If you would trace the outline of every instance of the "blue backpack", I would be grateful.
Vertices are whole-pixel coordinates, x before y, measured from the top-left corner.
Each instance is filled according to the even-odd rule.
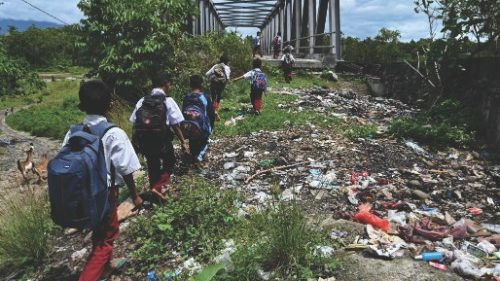
[[[205,137],[211,133],[210,121],[207,114],[206,109],[208,105],[208,101],[204,93],[200,95],[194,94],[193,93],[184,97],[183,106],[183,113],[185,120],[181,124],[182,131],[184,136],[188,139],[197,139],[201,137]]]
[[[80,229],[93,229],[103,220],[110,210],[109,194],[106,163],[103,149],[102,138],[107,131],[116,126],[107,122],[102,122],[94,126],[74,125],[70,128],[70,137],[68,142],[48,164],[48,186],[51,209],[51,216],[54,223],[63,227],[68,227]],[[114,169],[112,165],[111,172],[111,186],[114,186]]]
[[[254,70],[254,73],[252,77],[252,85],[251,83],[252,89],[264,92],[267,90],[267,80],[265,75],[262,71],[256,70]]]

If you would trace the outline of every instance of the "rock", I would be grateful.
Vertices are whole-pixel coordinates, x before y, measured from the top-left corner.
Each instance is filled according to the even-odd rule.
[[[430,196],[426,193],[422,191],[418,190],[412,190],[413,195],[418,198],[422,200],[426,200],[430,198]]]
[[[64,231],[64,235],[72,235],[78,232],[79,232],[79,230],[74,228],[66,228]]]
[[[414,188],[420,188],[422,185],[420,181],[416,180],[410,180],[412,181],[408,182],[408,186]]]

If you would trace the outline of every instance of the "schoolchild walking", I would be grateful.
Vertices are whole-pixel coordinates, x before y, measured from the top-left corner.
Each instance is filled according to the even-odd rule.
[[[114,241],[119,233],[119,225],[117,213],[118,193],[119,186],[127,185],[129,193],[137,209],[142,205],[142,200],[137,194],[133,175],[141,166],[131,143],[126,134],[123,130],[108,122],[105,115],[111,108],[111,90],[101,81],[90,81],[82,84],[79,91],[80,109],[87,114],[82,123],[71,127],[64,139],[63,147],[56,157],[49,162],[48,171],[49,196],[51,204],[51,216],[55,223],[64,227],[92,230],[92,251],[79,277],[79,281],[93,281],[108,277],[113,271],[122,267],[125,263],[126,259],[112,259]]]
[[[291,48],[284,48],[284,54],[281,59],[281,66],[283,71],[284,77],[286,83],[290,83],[292,81],[293,67],[295,63],[295,59],[293,55],[291,53]]]
[[[255,115],[261,115],[262,101],[263,95],[267,90],[267,80],[266,76],[261,69],[262,65],[262,61],[257,58],[252,61],[252,70],[239,77],[232,80],[234,82],[244,79],[250,82],[251,88],[250,95],[251,101]]]
[[[225,54],[220,57],[219,63],[213,66],[206,74],[210,82],[210,90],[212,102],[213,110],[214,108],[216,119],[220,120],[219,116],[218,111],[225,87],[230,79],[231,70],[228,64],[229,60]]]
[[[272,42],[273,44],[273,57],[274,59],[278,59],[281,51],[281,47],[282,41],[281,32],[277,32],[276,36],[274,37]]]
[[[176,161],[174,150],[172,142],[174,132],[181,143],[184,152],[189,153],[188,145],[184,138],[180,125],[184,118],[182,113],[174,99],[168,96],[170,85],[170,78],[165,73],[161,73],[152,78],[153,89],[150,95],[142,98],[138,101],[129,119],[133,124],[133,141],[137,150],[146,157],[148,169],[149,180],[151,191],[160,199],[164,199],[162,192],[162,187],[167,184],[173,171]]]
[[[183,104],[183,112],[185,120],[182,124],[183,131],[185,135],[189,140],[189,151],[190,149],[193,164],[199,168],[203,167],[201,163],[205,158],[208,147],[209,139],[213,129],[215,118],[211,97],[202,91],[203,78],[197,74],[190,77],[190,82],[191,92],[184,97]]]

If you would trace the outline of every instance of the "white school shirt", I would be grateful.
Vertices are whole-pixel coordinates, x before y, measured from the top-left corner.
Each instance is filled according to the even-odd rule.
[[[119,186],[124,184],[123,176],[131,174],[141,168],[140,162],[130,141],[126,133],[121,129],[117,127],[111,129],[103,136],[102,141],[104,149],[104,153],[108,175],[108,186],[111,186],[111,160],[115,169],[115,185]],[[108,122],[105,117],[98,115],[87,115],[82,123],[85,125],[94,126],[101,122]],[[71,131],[68,131],[63,142],[63,146],[67,144],[71,135]]]
[[[174,99],[170,97],[166,97],[165,101],[166,111],[166,126],[173,126],[179,124],[184,121],[184,117],[182,113]],[[144,99],[145,98],[141,98],[137,103],[134,110],[131,115],[129,119],[130,122],[135,123],[136,119],[136,113],[138,109],[142,106]],[[151,94],[162,94],[166,96],[165,92],[159,88],[154,88]]]
[[[295,62],[295,58],[294,57],[292,54],[288,55],[290,56],[290,59],[293,64]],[[286,58],[286,55],[283,55],[281,61],[283,61],[284,62]]]
[[[254,69],[248,72],[243,75],[244,79],[250,82],[251,85],[252,83],[252,79],[256,71],[258,71],[263,72],[259,69],[261,68],[258,68]]]
[[[230,80],[230,77],[231,71],[230,67],[224,64],[224,68],[227,79]],[[215,68],[218,64],[214,65],[206,74],[207,77],[210,77],[213,73],[214,75]]]

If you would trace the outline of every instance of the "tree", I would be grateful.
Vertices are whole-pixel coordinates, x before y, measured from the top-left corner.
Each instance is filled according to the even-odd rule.
[[[133,99],[144,94],[147,85],[152,74],[161,70],[178,71],[175,67],[176,56],[175,52],[179,47],[184,29],[185,20],[193,16],[196,11],[193,1],[179,0],[125,0],[121,1],[99,0],[82,0],[78,5],[86,17],[82,22],[82,31],[84,35],[79,45],[87,47],[91,60],[92,74],[97,75],[111,85],[115,86],[119,94]]]
[[[13,59],[8,56],[2,43],[0,41],[0,96],[25,94],[26,93],[33,92],[42,89],[45,85],[42,80],[40,80],[37,74],[29,70],[21,61]]]
[[[8,32],[2,39],[5,45],[6,50],[11,57],[24,60],[31,66],[37,68],[63,65],[64,66],[73,65],[76,51],[75,42],[76,41],[75,26],[69,26],[61,28],[56,28],[40,29],[33,26],[22,32],[17,31],[14,27],[10,27]]]

